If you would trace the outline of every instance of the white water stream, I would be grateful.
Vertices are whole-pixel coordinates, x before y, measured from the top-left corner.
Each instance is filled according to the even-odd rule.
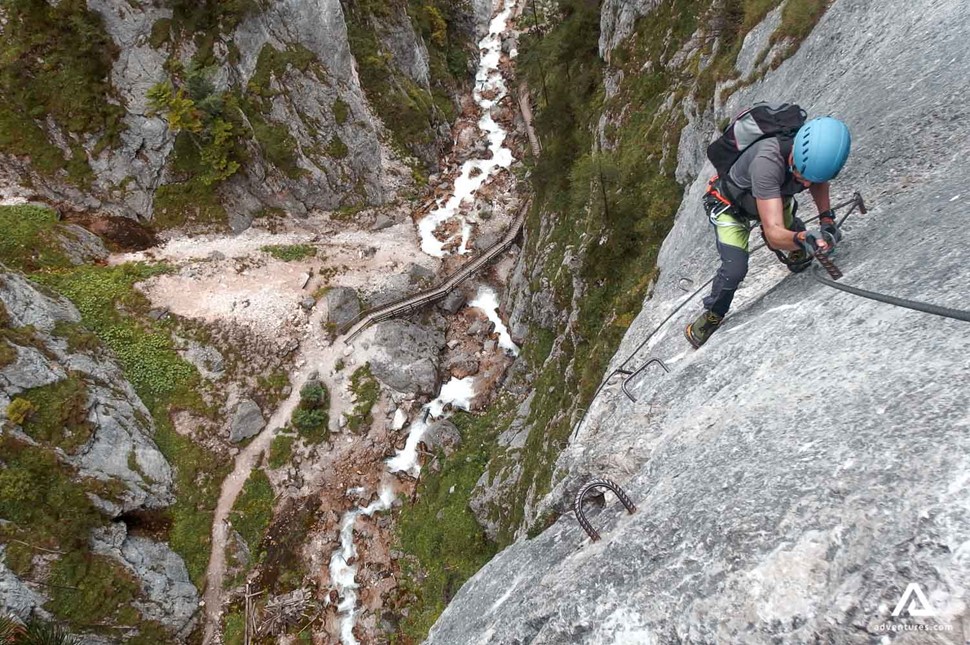
[[[467,160],[462,166],[460,174],[455,181],[453,193],[449,198],[437,201],[436,208],[420,221],[418,226],[423,252],[435,257],[445,256],[444,246],[453,241],[454,237],[443,242],[437,239],[433,233],[440,224],[451,219],[459,220],[461,227],[461,243],[457,253],[464,254],[469,252],[468,243],[472,227],[459,210],[463,202],[473,202],[477,190],[500,169],[507,169],[513,161],[512,151],[504,145],[508,133],[492,117],[491,108],[499,103],[507,94],[507,86],[499,68],[501,53],[502,37],[506,30],[514,5],[510,1],[508,6],[497,14],[490,23],[489,32],[480,42],[481,59],[473,97],[481,109],[481,117],[478,124],[487,139],[491,158]]]
[[[453,240],[439,241],[432,232],[442,223],[453,218],[461,223],[461,242],[457,253],[467,254],[471,227],[460,211],[463,202],[472,202],[479,188],[499,170],[508,168],[513,161],[512,151],[504,145],[508,133],[492,118],[491,109],[507,95],[507,88],[499,67],[502,39],[514,8],[511,2],[491,20],[488,33],[480,42],[481,59],[473,97],[482,111],[478,124],[488,141],[489,159],[472,159],[463,164],[451,197],[438,202],[435,209],[418,223],[422,250],[433,257],[444,257],[444,246]],[[349,563],[357,554],[353,539],[354,528],[357,518],[388,510],[395,499],[393,489],[384,483],[377,499],[366,507],[347,511],[341,522],[341,547],[331,558],[329,567],[331,580],[339,595],[338,611],[341,615],[341,642],[345,645],[358,645],[353,632],[358,612],[357,599],[356,567]],[[404,472],[416,477],[420,472],[418,445],[424,437],[432,419],[440,418],[448,406],[468,410],[475,395],[473,376],[462,379],[452,379],[443,386],[438,397],[423,407],[417,419],[410,425],[405,447],[387,462],[389,473]],[[494,290],[482,288],[469,306],[480,307],[495,325],[500,337],[499,346],[516,356],[518,350],[498,314],[498,301]],[[402,410],[398,410],[392,423],[396,430],[402,428],[407,421]]]

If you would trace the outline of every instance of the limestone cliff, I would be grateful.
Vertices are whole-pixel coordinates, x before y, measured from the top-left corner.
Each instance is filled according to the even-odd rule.
[[[39,0],[3,6],[0,15],[6,50],[3,66],[4,97],[0,102],[0,152],[4,159],[0,190],[4,195],[51,200],[73,210],[102,211],[145,219],[156,217],[159,227],[194,222],[230,224],[236,231],[247,226],[256,214],[281,211],[304,216],[310,209],[335,210],[384,203],[419,176],[435,170],[440,153],[450,140],[449,124],[476,53],[471,46],[479,26],[470,3],[406,2],[377,3],[361,0],[289,0],[282,2],[122,2],[102,0],[50,4]]]
[[[175,498],[172,468],[155,444],[152,417],[112,358],[81,325],[78,310],[65,300],[44,293],[19,274],[4,272],[0,277],[1,328],[0,407],[7,412],[1,434],[4,473],[0,477],[0,539],[4,544],[0,580],[0,607],[25,619],[33,612],[70,622],[79,631],[102,618],[144,633],[153,625],[177,635],[191,625],[199,597],[182,560],[164,543],[128,533],[127,525],[139,516],[171,506]],[[138,608],[133,621],[116,612]],[[70,590],[84,590],[74,599]]]

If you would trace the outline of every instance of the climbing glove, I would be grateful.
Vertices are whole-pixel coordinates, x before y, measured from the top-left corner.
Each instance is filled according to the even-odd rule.
[[[835,220],[835,211],[829,210],[822,213],[819,218],[821,232],[823,237],[832,247],[841,240],[842,234]]]
[[[793,241],[803,250],[807,253],[809,257],[814,256],[816,252],[828,253],[832,248],[830,243],[821,235],[817,235],[813,233],[805,231],[794,233]]]

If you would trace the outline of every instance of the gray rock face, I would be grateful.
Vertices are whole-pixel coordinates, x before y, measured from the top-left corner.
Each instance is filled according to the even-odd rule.
[[[35,609],[40,607],[45,603],[46,599],[26,586],[6,565],[4,557],[5,547],[0,544],[0,609],[6,614],[11,614],[21,620],[27,620]]]
[[[12,399],[30,389],[53,384],[70,377],[81,379],[87,390],[88,422],[93,431],[88,443],[69,453],[50,444],[60,460],[76,468],[80,477],[97,479],[120,487],[120,496],[109,500],[88,493],[95,505],[110,518],[137,509],[166,507],[174,501],[172,469],[151,438],[154,432],[150,415],[112,357],[98,350],[94,354],[68,351],[67,342],[52,333],[58,322],[78,323],[81,315],[69,302],[41,292],[22,276],[5,273],[0,275],[0,298],[13,328],[34,327],[34,340],[43,350],[33,347],[17,347],[17,359],[0,370],[0,410],[6,409]],[[137,538],[126,539],[121,550],[145,590],[148,600],[135,606],[146,617],[181,630],[189,621],[198,601],[197,594],[179,557],[165,546]],[[0,562],[0,611],[9,611],[23,618],[44,605],[46,598],[28,588]]]
[[[445,298],[438,303],[438,307],[447,313],[454,315],[463,307],[467,300],[464,292],[460,289],[455,289],[448,294]]]
[[[455,424],[445,419],[436,422],[429,427],[425,435],[424,440],[432,451],[439,449],[444,450],[446,456],[450,456],[461,445],[462,439],[460,432]]]
[[[600,34],[599,48],[601,56],[608,61],[613,50],[632,33],[637,20],[650,13],[654,8],[660,4],[660,0],[604,0],[601,9]]]
[[[359,298],[355,290],[347,287],[336,287],[328,291],[325,295],[325,300],[327,307],[327,318],[328,322],[340,327],[350,322],[356,318],[361,311]]]
[[[373,346],[375,353],[370,362],[373,375],[385,385],[401,393],[433,395],[437,390],[439,355],[444,345],[444,335],[440,331],[429,329],[408,321],[390,320],[374,326]]]
[[[736,61],[736,67],[742,78],[746,78],[755,71],[757,60],[765,49],[770,46],[770,38],[781,22],[782,5],[770,12],[760,24],[753,28],[745,37]]]
[[[383,203],[399,179],[386,172],[395,153],[381,142],[381,125],[363,94],[348,38],[341,0],[285,0],[258,4],[232,32],[215,41],[212,79],[217,91],[248,86],[264,46],[281,51],[303,49],[316,55],[318,64],[302,71],[292,66],[272,82],[265,121],[284,126],[294,140],[295,167],[285,172],[265,158],[254,137],[245,141],[248,160],[236,174],[218,188],[218,196],[228,212],[231,226],[236,232],[248,227],[258,210],[277,207],[302,217],[312,210]],[[176,137],[161,117],[153,114],[146,95],[153,86],[169,79],[165,64],[173,54],[171,42],[156,49],[152,44],[159,21],[173,18],[171,8],[120,0],[90,0],[88,7],[102,17],[104,28],[119,50],[110,78],[118,101],[126,109],[117,147],[98,151],[94,139],[84,142],[95,178],[91,186],[80,189],[64,181],[41,179],[31,170],[29,160],[6,159],[2,180],[12,185],[4,194],[39,194],[47,199],[67,203],[78,208],[147,219],[153,215],[155,191],[175,179],[168,167]],[[417,86],[430,91],[429,56],[424,43],[403,10],[390,12],[372,25],[391,66]],[[442,127],[429,130],[428,161],[435,164],[443,146],[451,140],[442,117]],[[174,57],[188,68],[196,48],[190,36],[174,46]],[[347,153],[328,153],[329,146],[339,139]],[[460,28],[471,33],[471,23]],[[231,54],[225,43],[233,44]]]
[[[499,554],[462,588],[430,633],[429,643],[877,643],[891,640],[881,626],[911,622],[950,626],[952,631],[890,637],[894,642],[959,643],[970,626],[963,580],[970,579],[970,512],[965,502],[970,417],[967,324],[877,303],[827,288],[806,274],[791,275],[766,252],[753,255],[750,272],[724,325],[701,351],[689,350],[680,331],[701,305],[690,304],[661,331],[639,358],[662,357],[672,373],[651,369],[629,384],[638,400],[632,404],[618,391],[619,378],[597,399],[557,465],[556,486],[538,510],[564,511],[580,482],[602,475],[618,480],[639,507],[631,516],[608,494],[606,509],[587,513],[604,538],[593,545],[568,513],[535,539],[520,541]],[[970,268],[962,257],[970,239],[965,216],[963,162],[970,150],[970,73],[970,18],[959,0],[914,3],[837,0],[795,56],[728,103],[725,115],[764,96],[797,101],[814,114],[835,113],[853,130],[853,157],[833,186],[837,198],[859,188],[870,202],[870,215],[850,218],[836,261],[845,272],[844,283],[963,309]],[[700,203],[707,172],[688,191],[660,255],[660,277],[653,297],[634,322],[608,371],[624,360],[685,297],[677,282],[685,276],[699,286],[712,274],[717,261]],[[929,619],[890,616],[910,582],[920,585],[937,616]],[[885,145],[905,129],[908,143],[887,155]]]
[[[165,507],[173,501],[171,468],[152,440],[153,429],[150,415],[115,362],[110,357],[68,352],[66,341],[50,335],[58,322],[78,322],[81,316],[69,302],[42,293],[21,275],[0,273],[0,298],[8,314],[12,328],[32,326],[47,354],[34,347],[16,347],[17,359],[0,370],[0,409],[5,409],[12,399],[27,390],[63,381],[71,372],[84,380],[88,393],[88,421],[95,430],[89,442],[74,454],[64,456],[65,461],[78,468],[81,475],[124,483],[126,490],[121,503],[98,499],[99,506],[112,516],[139,507]]]
[[[116,523],[97,532],[91,541],[94,552],[114,558],[130,570],[139,580],[146,599],[133,603],[146,620],[158,621],[176,634],[184,633],[191,624],[199,602],[198,592],[190,580],[187,569],[182,559],[165,544],[142,537],[128,535],[124,524]]]
[[[230,441],[234,443],[238,443],[256,435],[265,427],[266,422],[258,405],[250,399],[243,399],[237,404],[230,422]]]

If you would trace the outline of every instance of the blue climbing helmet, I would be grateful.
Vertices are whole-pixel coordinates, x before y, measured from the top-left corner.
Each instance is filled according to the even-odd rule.
[[[842,122],[832,117],[819,117],[806,122],[797,132],[794,140],[793,153],[793,166],[803,178],[814,183],[824,183],[837,176],[843,167],[849,155],[851,146],[851,137],[847,126]]]

